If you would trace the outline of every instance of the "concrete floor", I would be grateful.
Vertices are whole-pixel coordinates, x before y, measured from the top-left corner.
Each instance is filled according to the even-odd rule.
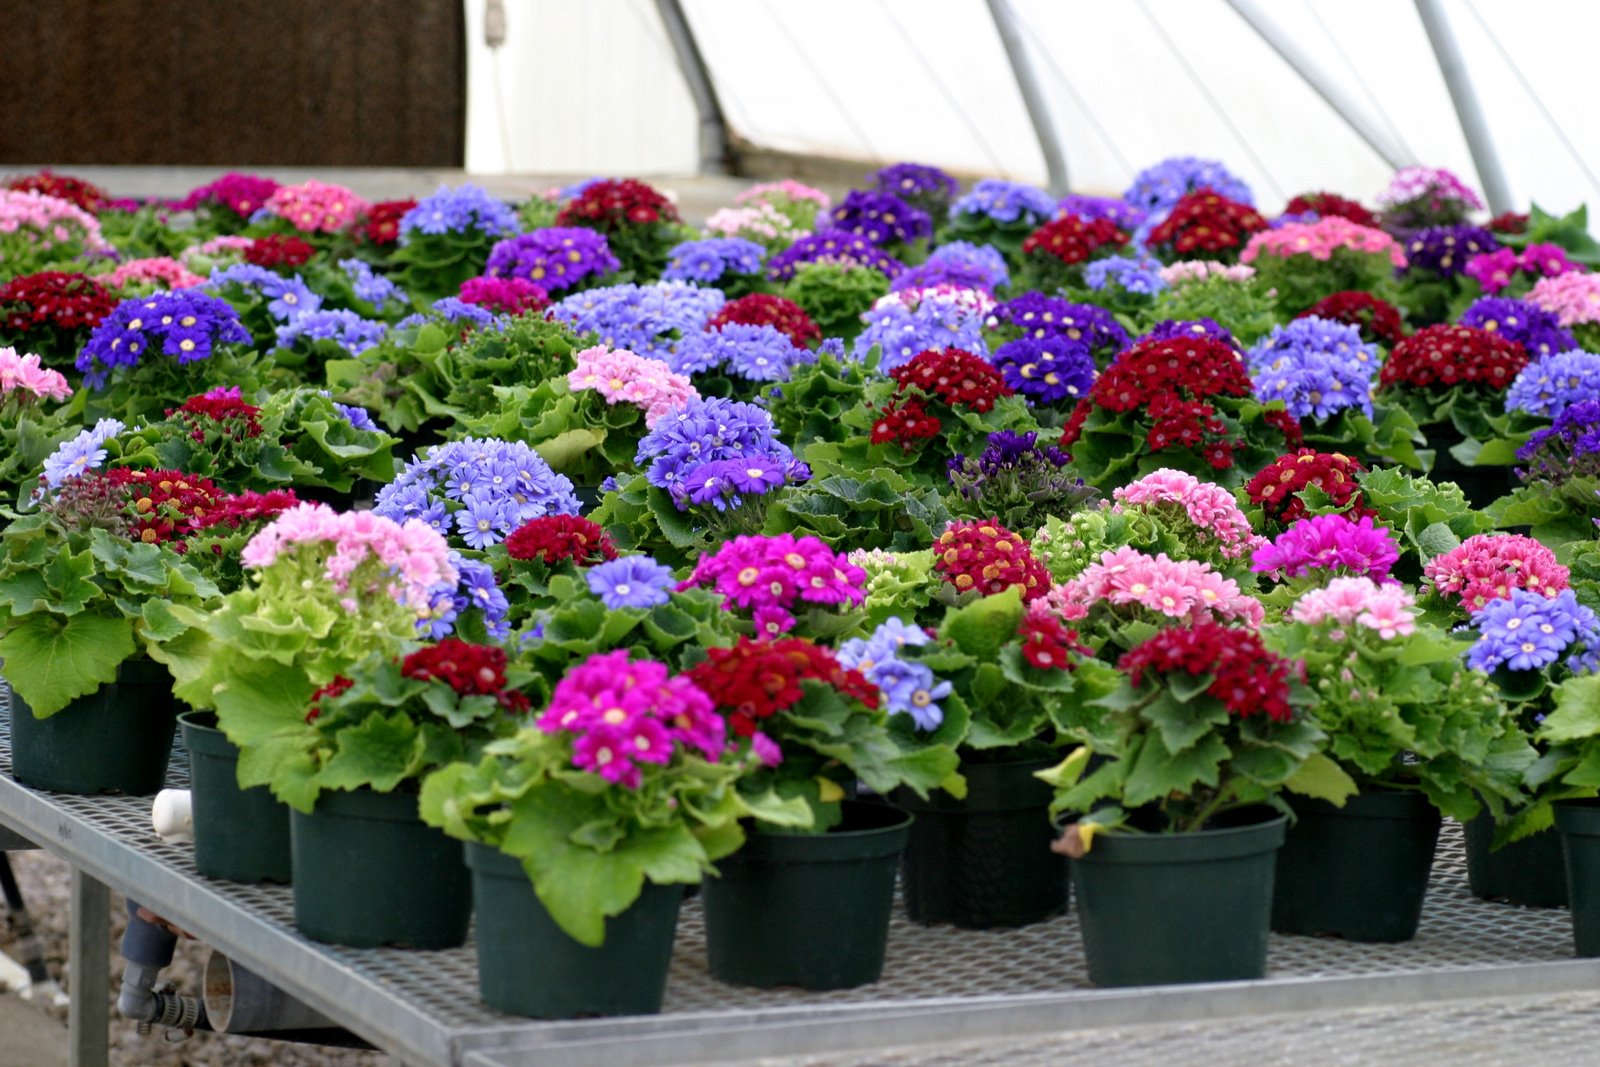
[[[13,996],[0,995],[0,1067],[66,1067],[68,1041],[67,1028],[43,1009]]]

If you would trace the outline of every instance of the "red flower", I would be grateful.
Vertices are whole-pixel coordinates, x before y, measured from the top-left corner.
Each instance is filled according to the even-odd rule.
[[[1297,215],[1310,212],[1322,217],[1337,216],[1369,228],[1378,228],[1380,224],[1376,215],[1356,201],[1328,192],[1314,192],[1298,195],[1289,201],[1284,210],[1285,215]]]
[[[1400,311],[1391,304],[1364,291],[1342,291],[1323,298],[1298,317],[1313,316],[1359,327],[1365,342],[1380,343],[1391,347],[1404,339],[1406,335]]]
[[[942,421],[936,416],[929,413],[921,401],[914,399],[891,402],[882,410],[880,418],[874,423],[870,437],[871,443],[878,444],[897,442],[907,451],[911,451],[917,443],[937,437],[942,429]]]
[[[311,259],[316,251],[311,244],[297,236],[273,234],[257,238],[243,251],[243,257],[248,263],[268,269],[291,268],[302,265]]]
[[[1052,585],[1049,573],[1032,555],[1028,542],[995,520],[952,521],[932,546],[935,556],[934,566],[947,582],[961,592],[974,589],[985,595],[999,593],[1014,586],[1019,588],[1024,603],[1046,595]]]
[[[1488,227],[1492,232],[1513,235],[1519,235],[1527,232],[1531,219],[1530,215],[1511,212],[1506,212],[1496,216],[1489,221]]]
[[[481,306],[500,314],[519,315],[532,311],[542,310],[550,304],[547,290],[521,277],[503,277],[479,276],[463,281],[459,293],[460,299],[467,303]]]
[[[1463,325],[1441,324],[1422,329],[1394,347],[1380,373],[1380,385],[1386,388],[1401,384],[1418,388],[1437,386],[1449,388],[1464,384],[1482,385],[1493,391],[1505,391],[1529,360],[1524,346],[1497,333]]]
[[[581,568],[617,558],[616,548],[604,529],[589,519],[570,515],[552,515],[529,520],[510,534],[504,543],[511,558],[524,561],[536,559],[551,567],[563,560],[569,560]]]
[[[187,546],[178,543],[190,535],[215,524],[214,514],[227,496],[208,479],[177,471],[124,468],[116,468],[102,474],[105,481],[123,494],[132,537],[147,543],[173,542],[175,550],[184,551]]]
[[[1214,678],[1206,692],[1220,700],[1231,714],[1240,718],[1262,715],[1279,722],[1290,722],[1295,717],[1289,701],[1290,677],[1303,677],[1303,664],[1278,656],[1266,648],[1257,634],[1206,621],[1183,627],[1166,627],[1123,655],[1117,667],[1129,675],[1135,687],[1144,685],[1147,672],[1158,674],[1181,672],[1194,676],[1209,674]]]
[[[650,186],[635,179],[592,181],[578,196],[563,207],[554,222],[558,226],[584,226],[610,233],[632,226],[652,224],[663,220],[673,222],[679,221],[677,210],[668,199]]]
[[[372,205],[357,232],[370,244],[382,247],[392,246],[397,243],[400,235],[400,222],[404,215],[418,205],[415,199],[380,201]]]
[[[68,331],[94,328],[118,305],[117,298],[97,282],[80,273],[48,271],[17,277],[0,286],[0,327],[12,332],[25,333],[41,325]]]
[[[505,690],[507,654],[500,647],[472,644],[453,638],[445,638],[436,644],[422,648],[406,656],[401,663],[401,672],[404,677],[425,681],[442,681],[461,696],[493,696],[505,710],[517,713],[526,712],[530,706],[528,698],[521,692]]]
[[[686,672],[691,681],[728,713],[729,722],[736,735],[750,738],[759,728],[759,721],[793,707],[805,693],[801,683],[808,679],[822,682],[874,709],[878,706],[879,692],[859,671],[843,667],[831,652],[803,638],[756,641],[742,635],[733,648],[708,648],[707,659]]]
[[[165,409],[168,417],[178,415],[190,428],[190,436],[197,441],[204,441],[208,428],[231,440],[238,441],[259,436],[262,430],[258,417],[261,409],[236,397],[202,395],[189,398],[179,409]]]
[[[6,188],[17,191],[36,192],[70,202],[89,213],[97,213],[110,199],[109,194],[103,189],[85,180],[70,176],[57,174],[47,168],[36,174],[12,178],[6,184]]]
[[[797,303],[780,296],[758,293],[727,302],[707,323],[706,330],[719,330],[725,325],[732,323],[751,325],[770,325],[786,335],[796,347],[804,347],[810,343],[822,340],[822,331],[805,311]]]
[[[975,354],[954,348],[924,350],[889,374],[899,384],[901,393],[913,386],[953,407],[962,406],[980,413],[991,411],[997,398],[1012,395],[999,372],[985,360]]]
[[[1048,255],[1068,265],[1085,262],[1102,248],[1121,246],[1127,242],[1129,236],[1108,219],[1085,219],[1076,215],[1067,215],[1046,223],[1025,238],[1022,248],[1025,253],[1037,252]]]
[[[1151,231],[1148,242],[1151,246],[1163,248],[1179,256],[1189,258],[1215,258],[1242,249],[1251,235],[1268,228],[1268,222],[1250,206],[1227,198],[1209,188],[1203,187],[1188,194],[1180,200],[1166,219]]]
[[[1323,453],[1307,448],[1280,457],[1256,474],[1245,486],[1249,500],[1263,508],[1268,518],[1285,527],[1306,516],[1306,505],[1298,494],[1307,487],[1315,486],[1329,497],[1334,506],[1341,508],[1350,505],[1349,513],[1353,519],[1377,514],[1364,506],[1356,476],[1366,469],[1358,459],[1339,453]]]
[[[1075,656],[1091,654],[1091,650],[1081,642],[1077,631],[1066,627],[1058,617],[1049,612],[1034,609],[1025,613],[1019,623],[1017,634],[1022,638],[1021,652],[1024,659],[1034,668],[1042,670],[1072,670],[1076,664]]]
[[[324,699],[338,696],[352,687],[354,683],[352,679],[341,675],[336,675],[333,680],[316,690],[312,695],[308,712],[305,718],[307,723],[315,721],[320,715],[322,710],[321,703]]]

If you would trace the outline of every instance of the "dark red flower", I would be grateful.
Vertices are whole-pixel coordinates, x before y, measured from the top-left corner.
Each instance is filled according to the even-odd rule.
[[[351,688],[354,684],[353,680],[342,675],[336,675],[333,680],[316,690],[312,695],[308,712],[305,718],[307,723],[314,722],[320,715],[322,710],[321,703],[324,699],[336,697]]]
[[[1295,452],[1281,456],[1251,478],[1245,488],[1250,501],[1262,507],[1269,520],[1285,527],[1307,515],[1306,506],[1298,494],[1307,487],[1315,486],[1328,496],[1333,505],[1340,508],[1350,505],[1349,514],[1354,518],[1376,514],[1364,506],[1356,476],[1366,469],[1358,459],[1339,453],[1321,453],[1309,448],[1301,448]]]
[[[508,554],[514,559],[524,561],[537,560],[551,566],[568,559],[580,568],[617,558],[617,552],[609,536],[601,526],[586,518],[570,515],[550,515],[529,520],[511,533],[505,543]]]
[[[9,332],[25,333],[37,327],[47,326],[66,331],[92,329],[116,308],[118,299],[94,280],[80,273],[47,271],[16,277],[0,286],[0,326]]]
[[[1013,394],[998,371],[980,356],[959,349],[946,348],[924,350],[889,374],[899,384],[902,395],[912,386],[952,407],[965,407],[980,413],[992,410],[997,399]]]
[[[1080,641],[1078,631],[1068,628],[1054,613],[1032,609],[1025,613],[1019,623],[1017,634],[1022,639],[1021,654],[1030,665],[1039,670],[1071,670],[1076,666],[1077,657],[1091,654],[1091,650]]]
[[[400,237],[400,222],[404,215],[417,206],[416,199],[379,201],[370,207],[364,221],[359,227],[359,233],[370,244],[382,247],[394,246]]]
[[[1313,316],[1355,326],[1361,330],[1363,341],[1392,347],[1406,337],[1400,311],[1393,305],[1364,291],[1342,291],[1323,298],[1297,317]]]
[[[1450,388],[1465,384],[1480,385],[1494,391],[1505,391],[1529,360],[1523,346],[1500,333],[1457,324],[1439,324],[1422,329],[1394,347],[1380,372],[1380,385],[1385,388],[1401,385],[1417,388],[1440,386]]]
[[[96,213],[109,202],[110,196],[105,190],[83,179],[59,174],[45,168],[36,174],[26,175],[9,179],[6,183],[6,188],[17,191],[32,191],[67,201],[90,213]]]
[[[1322,217],[1337,216],[1369,228],[1378,228],[1380,224],[1378,217],[1358,202],[1330,192],[1314,192],[1299,195],[1290,200],[1283,211],[1287,215],[1298,215],[1310,212]]]
[[[646,183],[633,179],[593,181],[581,193],[562,208],[555,221],[556,226],[583,226],[609,233],[628,227],[652,224],[661,221],[678,222],[678,211],[667,198]]]
[[[873,709],[878,706],[880,693],[859,671],[843,667],[831,652],[802,637],[757,641],[742,635],[733,648],[707,648],[707,658],[685,673],[727,716],[736,735],[750,738],[759,728],[759,721],[792,707],[804,696],[803,680],[820,681]]]
[[[1492,232],[1511,235],[1519,235],[1527,232],[1531,219],[1530,215],[1507,211],[1498,215],[1489,221],[1488,227]]]
[[[196,441],[204,441],[207,431],[216,432],[231,440],[238,441],[259,436],[263,429],[258,419],[261,409],[234,396],[214,396],[202,394],[190,398],[177,409],[166,409],[166,416],[179,416],[190,428],[190,434]]]
[[[1025,253],[1039,252],[1069,265],[1085,262],[1101,249],[1126,244],[1129,236],[1109,219],[1088,219],[1075,215],[1067,215],[1046,223],[1038,228],[1025,239],[1022,248]]]
[[[1128,674],[1136,688],[1145,684],[1147,674],[1185,673],[1192,676],[1209,674],[1214,678],[1206,692],[1220,700],[1231,714],[1238,717],[1264,716],[1279,722],[1291,722],[1295,715],[1289,701],[1290,678],[1303,677],[1303,665],[1270,652],[1255,633],[1206,621],[1182,627],[1166,627],[1121,656],[1117,668]]]
[[[805,311],[796,303],[781,296],[757,293],[729,301],[707,322],[706,329],[711,330],[733,323],[752,325],[769,325],[783,333],[799,348],[822,339],[822,331]]]
[[[291,268],[298,267],[309,261],[315,253],[314,246],[297,236],[273,234],[254,239],[243,251],[243,257],[248,263],[268,269]]]
[[[1268,223],[1254,208],[1223,196],[1212,189],[1203,187],[1188,194],[1179,201],[1167,218],[1151,231],[1147,243],[1183,258],[1220,258],[1243,249],[1252,234],[1268,229]]]
[[[909,452],[921,442],[937,437],[942,429],[942,420],[928,412],[921,400],[911,399],[893,401],[883,409],[871,429],[870,440],[873,444],[898,443]]]
[[[975,589],[985,596],[1017,586],[1025,603],[1046,595],[1051,585],[1050,574],[1032,554],[1028,542],[993,519],[950,522],[933,545],[934,567],[948,583],[961,592]]]

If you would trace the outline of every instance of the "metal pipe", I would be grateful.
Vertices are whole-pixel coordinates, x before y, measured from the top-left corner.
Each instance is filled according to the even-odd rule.
[[[109,1008],[108,1004],[110,957],[108,932],[110,920],[108,887],[75,866],[71,872],[69,969],[71,989],[69,1012],[69,1067],[104,1067],[109,1057]]]
[[[1348,127],[1366,143],[1391,167],[1398,169],[1416,162],[1404,149],[1394,144],[1389,137],[1356,102],[1349,98],[1333,78],[1304,50],[1251,0],[1225,0],[1235,13],[1275,52],[1280,56],[1311,89],[1341,117]]]
[[[119,1014],[137,1022],[140,1034],[147,1033],[154,1027],[188,1031],[209,1028],[201,999],[181,995],[156,985],[160,971],[171,963],[177,939],[171,931],[139,916],[140,905],[131,899],[127,901],[128,922],[121,945],[125,968],[117,1005]]]
[[[712,79],[689,22],[678,0],[656,0],[656,5],[687,87],[694,101],[699,120],[700,142],[700,167],[704,173],[730,174],[732,162],[726,119]]]
[[[320,1012],[214,949],[205,964],[203,981],[204,999],[208,1018],[218,1032],[271,1034],[275,1032],[331,1029],[339,1026]]]
[[[1064,196],[1069,190],[1069,175],[1062,147],[1043,92],[1032,66],[1014,14],[1007,0],[987,0],[992,20],[1008,58],[1020,94],[1039,143],[1046,167],[1048,189],[1056,196]]]
[[[1414,0],[1416,9],[1428,38],[1449,93],[1491,211],[1498,214],[1511,210],[1512,204],[1506,179],[1468,70],[1447,16],[1437,0]]]

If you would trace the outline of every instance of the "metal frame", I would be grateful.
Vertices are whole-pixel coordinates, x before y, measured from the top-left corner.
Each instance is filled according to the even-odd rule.
[[[1491,211],[1496,215],[1513,209],[1509,188],[1483,112],[1447,14],[1437,0],[1414,0],[1415,7],[1436,58],[1441,75],[1446,83],[1458,120]]]
[[[986,0],[993,22],[1006,54],[1020,94],[1039,143],[1046,167],[1048,188],[1055,196],[1064,196],[1069,190],[1069,174],[1062,146],[1044,94],[1032,65],[1016,19],[1008,0]]]
[[[1397,169],[1417,162],[1404,148],[1392,142],[1387,132],[1374,123],[1365,110],[1347,96],[1337,82],[1320,67],[1308,52],[1304,50],[1251,0],[1225,0],[1234,11],[1349,127],[1390,166]]]
[[[717,174],[730,174],[732,161],[727,122],[718,95],[690,24],[678,0],[656,0],[656,5],[679,66],[697,110],[700,134],[700,165],[703,172]]]

